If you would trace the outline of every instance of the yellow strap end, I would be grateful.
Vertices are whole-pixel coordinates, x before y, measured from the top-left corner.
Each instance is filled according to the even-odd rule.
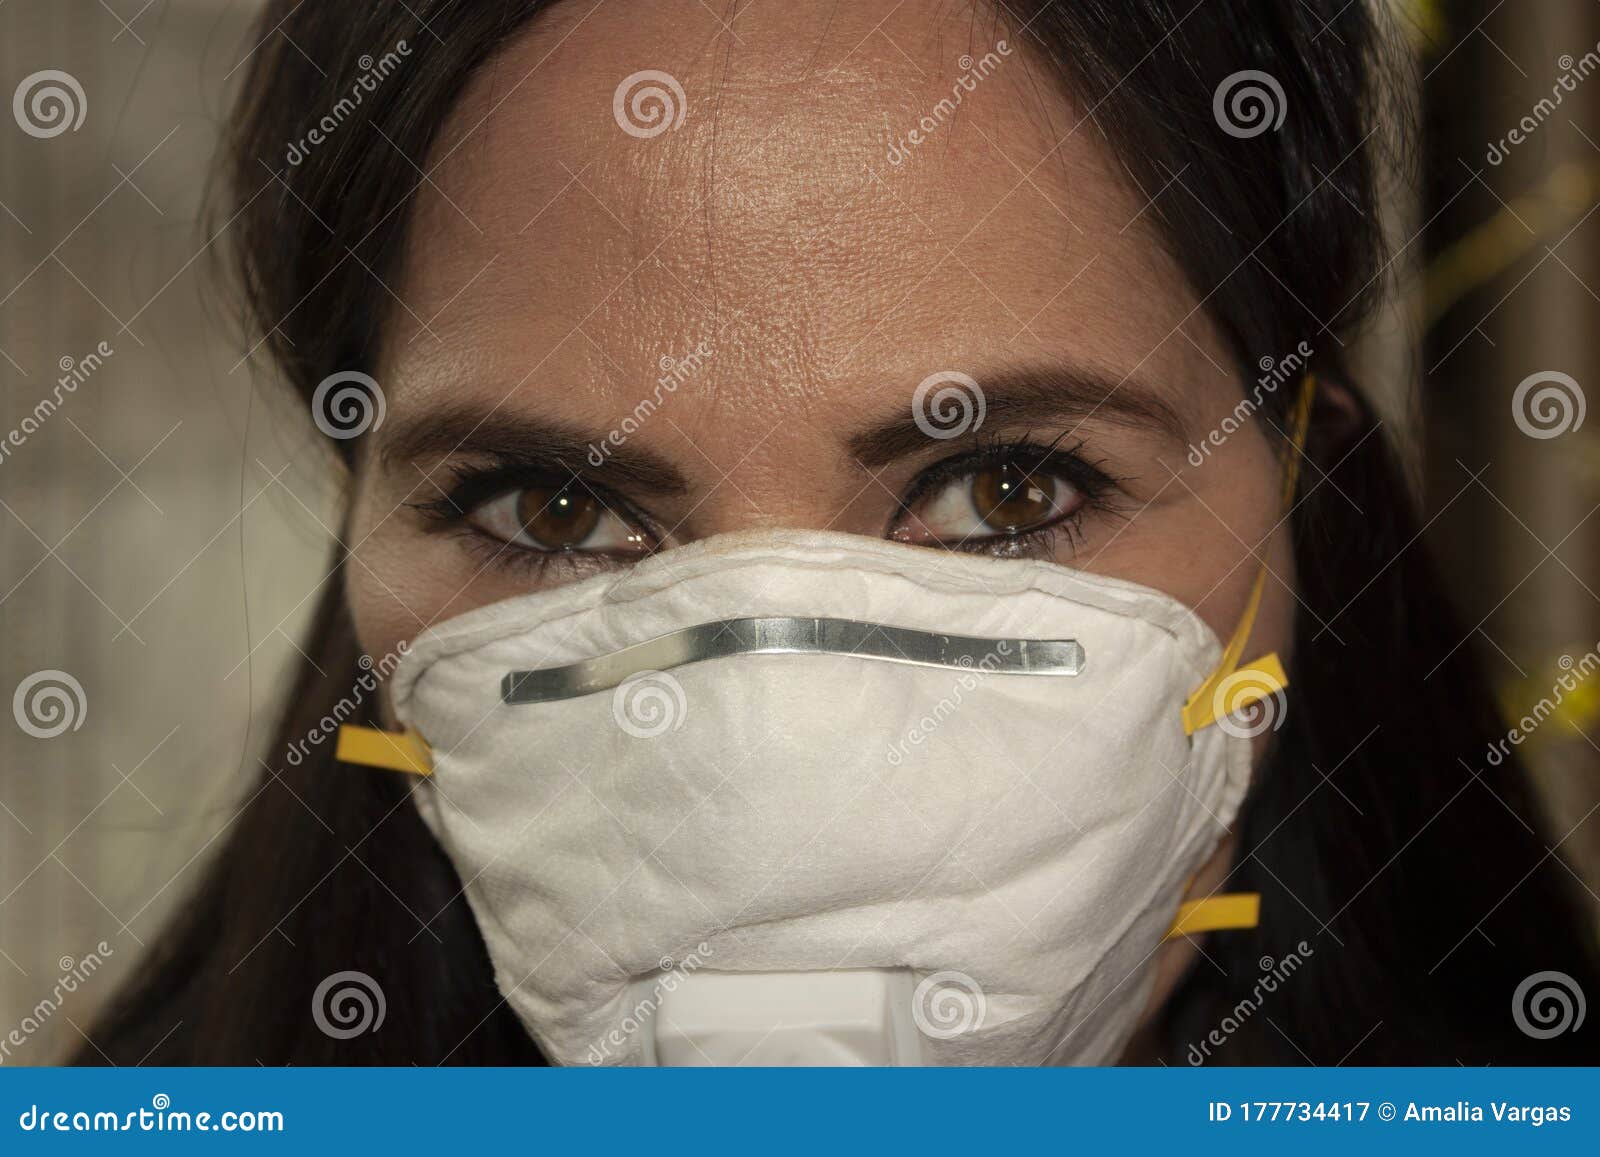
[[[1211,931],[1248,929],[1259,925],[1260,893],[1236,893],[1215,895],[1183,902],[1165,939],[1171,939]]]
[[[1221,719],[1285,689],[1288,685],[1287,675],[1277,655],[1271,653],[1226,675],[1214,675],[1192,694],[1182,711],[1185,732],[1191,735]]]
[[[431,748],[415,731],[392,732],[346,724],[339,728],[336,747],[336,758],[343,762],[424,776],[432,774]]]
[[[1215,670],[1194,693],[1181,711],[1186,734],[1192,735],[1214,722],[1284,689],[1289,681],[1276,655],[1270,654],[1245,667],[1239,665],[1259,610],[1269,573],[1265,561],[1257,573],[1239,621],[1225,647]],[[1307,373],[1292,413],[1289,437],[1292,449],[1283,476],[1282,503],[1285,519],[1292,510],[1316,387],[1315,377]]]

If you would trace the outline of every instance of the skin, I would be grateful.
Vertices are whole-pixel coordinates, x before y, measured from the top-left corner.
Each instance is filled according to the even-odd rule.
[[[1105,145],[1028,41],[948,0],[866,0],[750,5],[731,19],[696,0],[660,0],[649,4],[559,5],[475,74],[429,158],[379,371],[389,416],[365,446],[355,481],[349,595],[361,643],[374,657],[466,610],[629,561],[566,555],[538,570],[522,551],[460,525],[445,533],[417,508],[450,490],[454,470],[484,463],[471,443],[514,441],[529,423],[556,424],[579,435],[564,465],[587,470],[583,454],[653,394],[663,356],[682,360],[702,341],[713,354],[625,443],[681,474],[682,492],[617,480],[616,491],[650,519],[663,547],[750,528],[816,528],[934,543],[929,511],[902,513],[901,501],[925,469],[977,446],[976,438],[889,437],[865,447],[867,431],[907,426],[915,387],[936,371],[966,372],[986,389],[985,438],[1063,440],[1117,479],[1107,509],[1086,509],[1076,532],[1023,553],[1145,584],[1188,604],[1224,640],[1233,632],[1261,562],[1273,572],[1246,656],[1288,651],[1294,579],[1278,509],[1280,462],[1259,423],[1249,422],[1196,468],[1185,455],[1234,408],[1245,389],[1196,294],[1165,252],[1145,196],[1119,176]],[[645,140],[620,130],[611,103],[621,79],[646,67],[671,73],[687,94],[683,126]],[[1003,38],[1011,54],[899,165],[886,153],[954,89],[964,53],[980,58]],[[1193,938],[1163,946],[1148,1020],[1203,949]],[[1195,882],[1202,895],[1226,877],[1232,845],[1226,841]],[[1024,405],[1006,377],[1025,367],[1047,387]],[[971,485],[956,480],[946,508],[959,508]]]

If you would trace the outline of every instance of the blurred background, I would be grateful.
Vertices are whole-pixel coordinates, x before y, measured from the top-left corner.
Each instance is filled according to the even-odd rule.
[[[59,89],[75,126],[43,130],[15,105],[0,120],[0,692],[15,705],[0,727],[0,1063],[47,1064],[82,1046],[93,1014],[183,899],[257,777],[275,695],[320,586],[338,501],[337,481],[305,415],[284,406],[222,308],[215,263],[228,223],[199,217],[230,88],[252,48],[252,0],[0,0],[0,96]],[[1592,0],[1438,2],[1375,0],[1392,6],[1421,85],[1412,93],[1422,130],[1391,197],[1393,301],[1362,350],[1363,374],[1410,459],[1429,520],[1423,537],[1440,557],[1494,670],[1509,718],[1540,713],[1528,741],[1555,846],[1600,910],[1600,676],[1580,679],[1600,644],[1600,417],[1582,420],[1600,380],[1600,11]],[[20,711],[23,699],[60,708],[54,717]]]

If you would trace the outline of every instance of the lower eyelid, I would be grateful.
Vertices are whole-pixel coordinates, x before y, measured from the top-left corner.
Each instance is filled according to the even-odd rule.
[[[519,546],[472,527],[460,527],[455,537],[462,539],[462,546],[478,560],[477,575],[497,570],[508,574],[566,583],[624,565],[629,561],[599,552],[555,551]]]
[[[983,554],[999,557],[1040,558],[1047,559],[1060,549],[1061,541],[1064,537],[1069,545],[1075,546],[1081,535],[1079,515],[1068,515],[1055,522],[1033,530],[1013,535],[997,535],[975,540],[960,548],[963,552]]]

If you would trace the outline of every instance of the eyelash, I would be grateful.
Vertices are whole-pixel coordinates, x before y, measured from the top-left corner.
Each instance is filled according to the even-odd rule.
[[[453,482],[441,497],[428,501],[404,504],[423,515],[436,528],[481,554],[485,565],[499,566],[537,577],[553,566],[600,570],[606,566],[604,554],[578,551],[544,551],[525,548],[491,535],[471,524],[469,518],[482,504],[520,488],[578,486],[593,496],[607,509],[659,536],[659,529],[651,519],[607,489],[588,482],[580,472],[543,463],[528,463],[509,458],[489,468],[459,465],[449,467]]]
[[[1064,449],[1065,433],[1047,444],[1028,436],[1017,438],[983,436],[974,450],[937,463],[920,473],[898,508],[890,527],[912,514],[919,502],[950,482],[995,467],[1010,465],[1030,473],[1046,470],[1065,479],[1084,497],[1079,509],[1044,526],[1020,533],[990,536],[951,547],[954,551],[1006,557],[1045,556],[1064,539],[1075,548],[1082,539],[1082,524],[1088,513],[1119,515],[1116,491],[1126,479],[1109,474],[1104,465],[1084,456],[1082,442]],[[452,484],[440,498],[408,504],[441,531],[450,533],[485,555],[484,562],[538,575],[553,565],[605,568],[607,557],[597,552],[532,550],[511,544],[472,525],[468,519],[481,505],[516,489],[579,485],[615,515],[632,522],[659,538],[660,530],[650,518],[612,492],[589,482],[577,471],[508,459],[488,468],[465,465],[451,465]]]
[[[962,553],[986,554],[998,557],[1030,557],[1046,555],[1059,546],[1063,538],[1074,549],[1081,543],[1083,522],[1089,513],[1118,516],[1121,508],[1116,499],[1118,487],[1128,479],[1110,474],[1103,462],[1092,461],[1083,453],[1084,445],[1081,441],[1063,449],[1068,434],[1064,433],[1047,443],[1028,435],[1020,437],[981,436],[974,451],[938,462],[919,475],[896,512],[895,521],[910,515],[921,500],[951,482],[989,468],[1010,465],[1030,474],[1046,470],[1065,479],[1083,496],[1083,504],[1074,512],[1033,530],[1007,535],[994,535],[950,548]]]

